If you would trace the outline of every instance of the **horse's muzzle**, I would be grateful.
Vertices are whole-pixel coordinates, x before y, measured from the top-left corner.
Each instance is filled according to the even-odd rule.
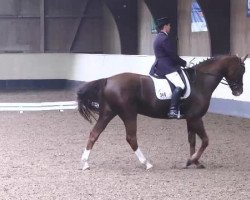
[[[243,92],[243,88],[242,87],[240,88],[236,87],[238,88],[235,88],[232,90],[232,94],[235,96],[240,96]]]

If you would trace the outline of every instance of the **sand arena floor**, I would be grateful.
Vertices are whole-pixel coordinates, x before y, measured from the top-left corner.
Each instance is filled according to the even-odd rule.
[[[92,170],[82,171],[80,159],[82,152],[85,147],[92,125],[82,119],[76,110],[61,112],[57,111],[35,112],[25,112],[21,115],[17,112],[1,112],[0,124],[0,199],[40,199],[44,200],[61,199],[69,200],[92,199],[104,200],[109,199],[127,199],[150,200],[155,199],[198,200],[202,199],[211,200],[250,200],[250,119],[246,119],[213,114],[207,114],[204,118],[204,123],[210,139],[210,144],[200,160],[207,168],[202,170],[194,169],[182,169],[188,157],[189,151],[185,121],[152,119],[144,116],[138,116],[138,141],[141,149],[154,166],[153,170],[147,171],[141,165],[125,140],[125,132],[123,124],[119,118],[115,118],[101,135],[90,156],[89,164]],[[26,91],[22,92],[5,92],[0,94],[0,102],[30,102],[53,101],[68,101],[75,100],[75,93],[68,91],[42,91],[38,92]],[[201,145],[198,139],[197,145]]]

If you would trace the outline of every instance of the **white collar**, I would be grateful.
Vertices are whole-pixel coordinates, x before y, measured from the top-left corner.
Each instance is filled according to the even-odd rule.
[[[163,33],[167,35],[168,37],[168,33],[167,33],[163,31],[160,31]]]

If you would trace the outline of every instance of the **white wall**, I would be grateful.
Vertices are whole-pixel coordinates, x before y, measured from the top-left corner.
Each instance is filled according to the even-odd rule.
[[[148,74],[150,66],[154,61],[154,56],[142,56],[120,55],[94,55],[88,54],[90,55],[84,54],[86,55],[75,55],[75,61],[74,66],[72,72],[68,78],[69,79],[74,80],[85,81],[89,81],[105,77],[107,77],[124,72],[131,72],[144,74]]]
[[[154,56],[145,56],[115,55],[106,55],[102,54],[98,55],[94,54],[0,54],[0,80],[17,79],[64,79],[82,81],[89,81],[105,77],[107,77],[124,72],[132,72],[147,75],[154,60]],[[233,99],[233,100],[250,102],[250,78],[250,58],[245,61],[246,67],[246,72],[244,76],[244,91],[242,95],[238,97],[233,96],[229,87],[221,84],[219,85],[213,94],[213,98],[228,99]],[[192,62],[197,63],[204,60],[204,57],[196,57],[196,59]],[[188,62],[194,57],[182,57]]]
[[[75,54],[0,54],[0,80],[13,79],[57,79],[66,78],[65,75],[69,73],[74,65],[75,59]]]
[[[104,77],[106,77],[123,72],[131,72],[147,74],[150,67],[154,60],[154,56],[139,56],[121,55],[99,54],[69,54],[65,53],[59,54],[54,53],[52,54],[38,54],[0,54],[0,80],[29,79],[65,79],[83,81],[89,81]]]

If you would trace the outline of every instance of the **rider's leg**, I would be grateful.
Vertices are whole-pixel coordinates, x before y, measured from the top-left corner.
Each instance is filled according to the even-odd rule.
[[[178,118],[178,110],[180,99],[181,96],[185,86],[183,82],[180,77],[180,75],[176,72],[174,72],[170,74],[165,75],[167,76],[165,77],[175,85],[175,88],[173,92],[171,100],[170,109],[168,115],[169,118]]]

